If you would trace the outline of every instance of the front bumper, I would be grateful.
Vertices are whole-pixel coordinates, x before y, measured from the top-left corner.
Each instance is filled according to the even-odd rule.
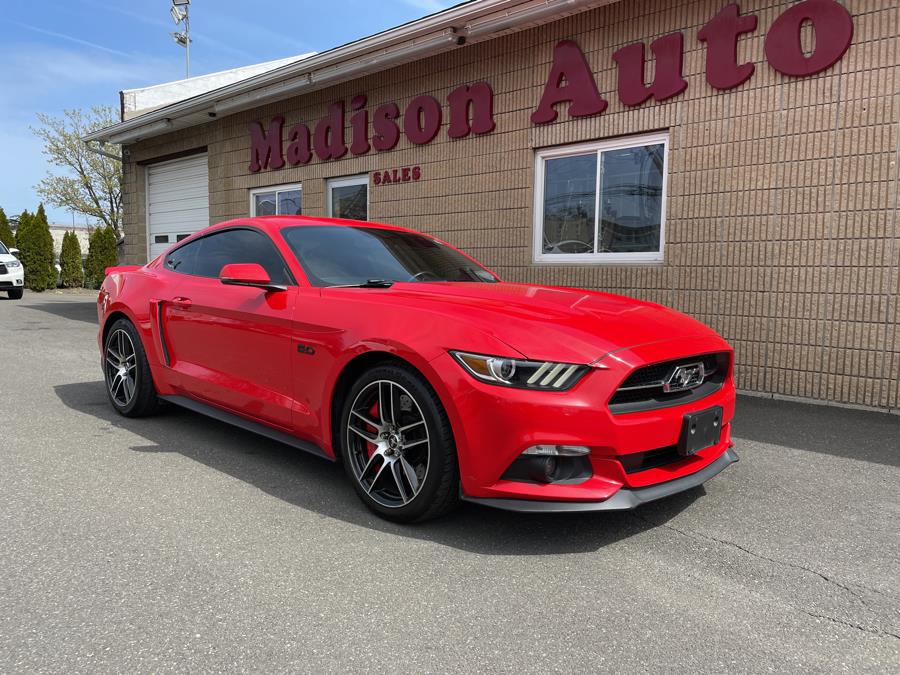
[[[0,291],[18,288],[23,288],[24,284],[24,270],[21,266],[16,268],[7,268],[7,272],[4,274],[0,274]]]
[[[718,336],[709,335],[696,338],[669,340],[622,350],[597,365],[568,392],[546,392],[499,387],[475,380],[448,354],[432,361],[437,379],[447,386],[446,408],[451,419],[458,452],[463,498],[502,507],[507,501],[530,502],[546,503],[538,510],[605,510],[633,507],[659,493],[664,484],[676,485],[683,478],[687,489],[691,480],[702,482],[737,458],[731,451],[731,421],[734,413],[735,393],[731,372],[720,389],[705,397],[681,405],[614,415],[607,404],[612,394],[633,369],[651,363],[711,352],[730,351],[730,347]],[[589,448],[590,476],[583,480],[536,482],[510,478],[505,472],[527,447],[540,444],[585,446]],[[644,457],[667,457],[679,439],[685,414],[704,410],[719,405],[723,412],[720,442],[687,457],[678,457],[641,467]]]
[[[480,498],[461,495],[462,500],[510,511],[536,513],[557,513],[631,510],[643,504],[674,495],[691,489],[704,483],[740,459],[733,449],[727,449],[718,459],[695,473],[677,479],[643,488],[632,489],[624,488],[619,490],[608,499],[600,502],[571,502],[492,498]]]

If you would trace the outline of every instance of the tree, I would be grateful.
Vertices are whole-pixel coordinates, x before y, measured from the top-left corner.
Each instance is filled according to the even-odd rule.
[[[81,110],[66,110],[62,119],[38,113],[39,126],[31,131],[42,140],[44,145],[43,153],[53,165],[65,169],[62,175],[50,173],[34,188],[49,203],[55,207],[68,209],[91,217],[112,228],[117,235],[121,231],[122,219],[122,177],[121,153],[118,146],[109,146],[104,151],[120,159],[104,156],[92,151],[81,139],[88,133],[113,124],[117,121],[114,108],[107,106],[95,106],[86,112]]]
[[[68,288],[78,287],[82,286],[84,279],[82,264],[82,254],[79,241],[75,232],[65,232],[64,235],[61,248],[60,261],[63,285]]]
[[[15,245],[18,249],[20,242],[24,237],[28,237],[26,233],[32,217],[30,213],[25,209],[18,217],[17,222],[17,228],[15,234]]]
[[[15,247],[15,236],[12,231],[7,217],[3,209],[0,207],[0,242],[6,245],[7,248]]]
[[[88,256],[85,262],[85,287],[92,288],[99,288],[105,277],[105,268],[117,265],[118,261],[117,246],[117,237],[112,227],[102,227],[94,230],[90,235]]]
[[[29,214],[26,209],[20,217],[16,235],[16,247],[20,249],[19,256],[25,272],[25,285],[29,288],[38,292],[55,287],[57,275],[53,263],[53,241],[42,203],[35,214]]]

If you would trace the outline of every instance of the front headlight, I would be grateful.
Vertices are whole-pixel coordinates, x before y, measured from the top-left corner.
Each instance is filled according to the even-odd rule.
[[[21,262],[17,260],[13,260],[13,261],[2,263],[4,265],[8,268],[16,268],[21,266]]]
[[[569,389],[587,372],[588,366],[575,364],[524,360],[451,351],[451,355],[472,375],[482,381],[503,386],[537,390],[562,391]]]

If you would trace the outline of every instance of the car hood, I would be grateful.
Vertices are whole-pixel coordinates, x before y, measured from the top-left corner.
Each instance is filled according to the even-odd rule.
[[[19,260],[11,254],[6,254],[0,253],[0,264]]]
[[[495,337],[530,359],[589,363],[613,351],[654,342],[692,337],[717,336],[715,332],[701,323],[679,312],[656,304],[610,294],[576,289],[508,283],[464,283],[398,283],[386,291],[412,307],[419,307],[460,320]],[[444,345],[448,348],[464,349],[465,345]]]

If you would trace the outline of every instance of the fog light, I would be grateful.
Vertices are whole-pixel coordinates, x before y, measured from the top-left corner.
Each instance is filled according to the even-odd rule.
[[[584,446],[564,445],[535,445],[526,449],[522,454],[527,455],[550,456],[562,456],[566,457],[583,456],[589,454],[589,448]]]
[[[539,458],[534,458],[529,460],[529,477],[536,482],[545,483],[549,483],[553,481],[557,468],[557,461],[555,457],[551,456],[546,456]]]

